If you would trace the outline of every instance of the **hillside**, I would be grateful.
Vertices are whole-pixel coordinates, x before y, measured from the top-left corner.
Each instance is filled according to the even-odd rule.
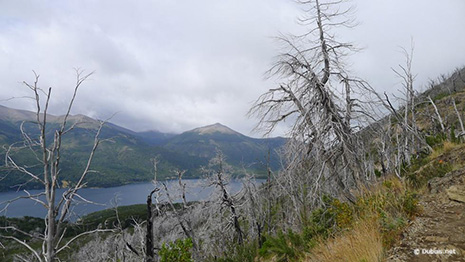
[[[285,188],[285,176],[276,176],[270,184],[257,188],[249,184],[247,189],[231,198],[237,208],[235,212],[240,216],[239,223],[246,236],[243,243],[238,244],[235,232],[230,223],[231,212],[217,199],[212,198],[208,201],[188,204],[182,212],[168,208],[154,218],[156,228],[156,248],[161,249],[167,245],[180,245],[184,253],[193,254],[193,249],[174,241],[185,234],[178,225],[179,221],[191,221],[198,241],[202,243],[202,261],[316,261],[320,262],[347,261],[351,262],[408,261],[462,261],[465,253],[464,224],[465,203],[463,197],[465,193],[465,145],[458,115],[463,119],[465,110],[465,83],[448,82],[463,86],[449,93],[450,87],[441,82],[442,91],[433,96],[429,93],[418,96],[415,106],[416,119],[421,145],[418,151],[413,151],[409,164],[406,159],[399,160],[404,152],[398,147],[405,142],[399,138],[404,130],[397,119],[391,115],[365,128],[360,136],[368,149],[364,164],[373,168],[372,180],[351,191],[352,199],[341,195],[331,195],[331,191],[321,193],[321,203],[313,206],[305,194],[312,187],[297,183]],[[137,178],[137,169],[130,169],[131,162],[142,165],[142,154],[152,154],[156,148],[165,162],[173,166],[182,164],[180,157],[196,159],[197,163],[204,161],[204,165],[218,148],[227,154],[227,160],[238,168],[249,160],[252,168],[260,154],[283,144],[284,138],[256,139],[245,136],[223,125],[217,123],[165,138],[155,131],[159,146],[154,146],[144,140],[149,134],[142,138],[133,133],[109,125],[102,135],[107,138],[113,137],[114,142],[105,144],[102,149],[106,154],[98,161],[122,162],[115,166],[124,170]],[[121,217],[125,230],[118,234],[124,235],[123,240],[110,233],[107,238],[91,237],[83,240],[70,256],[74,259],[89,256],[84,250],[91,250],[109,258],[118,252],[123,253],[133,262],[141,259],[132,253],[124,253],[124,245],[129,244],[142,253],[144,248],[139,240],[144,232],[142,228],[127,221],[127,217],[134,217],[142,224],[144,206],[122,207]],[[66,145],[70,147],[72,153],[82,147],[92,129],[83,128],[68,138]],[[92,226],[98,225],[110,228],[115,225],[104,221],[116,221],[116,215],[113,210],[96,213]],[[448,255],[414,254],[414,250],[448,250],[455,253]],[[293,213],[295,206],[302,206],[299,214]],[[243,151],[248,158],[236,157]],[[81,141],[79,148],[74,145],[76,141]],[[430,146],[432,151],[425,151],[426,145]],[[445,128],[440,128],[440,118]],[[434,103],[429,102],[428,95]],[[224,248],[218,251],[217,246]]]
[[[104,141],[99,147],[93,162],[93,169],[98,171],[98,175],[88,176],[88,186],[95,187],[106,187],[132,183],[150,181],[153,177],[153,168],[151,158],[159,157],[158,172],[158,179],[165,179],[173,176],[172,170],[177,168],[187,170],[186,177],[196,177],[200,176],[199,168],[207,164],[216,148],[223,150],[228,162],[235,166],[236,170],[241,170],[243,166],[249,170],[262,173],[266,173],[265,161],[269,149],[272,153],[271,166],[275,169],[279,168],[277,156],[274,151],[285,143],[285,139],[254,139],[243,135],[223,126],[221,127],[231,133],[207,132],[200,134],[195,131],[186,132],[179,135],[162,133],[157,131],[137,132],[121,127],[112,123],[106,123],[102,130],[100,137]],[[69,118],[70,124],[78,123],[75,128],[64,137],[63,144],[62,174],[61,179],[66,184],[73,183],[86,163],[89,152],[92,146],[95,133],[99,124],[96,120],[83,115],[74,115]],[[0,144],[6,146],[10,145],[23,139],[20,132],[20,126],[24,121],[24,128],[33,140],[38,134],[38,127],[34,124],[36,116],[33,112],[8,108],[0,105]],[[9,170],[3,169],[4,178],[0,183],[0,191],[11,190],[13,186],[26,182],[27,177],[19,175],[7,175]],[[13,154],[19,164],[26,164],[30,166],[37,163],[30,152],[23,149]],[[54,131],[62,120],[61,116],[49,115],[47,135],[50,142]],[[40,184],[28,183],[25,188],[38,188]],[[40,168],[31,166],[31,171],[40,172]],[[206,130],[205,126],[195,130]]]
[[[465,261],[465,157],[464,135],[461,122],[465,116],[465,67],[448,76],[443,77],[424,92],[415,97],[415,123],[409,124],[418,128],[420,137],[433,149],[427,153],[424,147],[413,156],[410,163],[405,162],[400,165],[399,172],[381,173],[382,166],[395,164],[396,159],[387,159],[379,158],[374,161],[379,179],[371,185],[357,192],[357,199],[353,202],[346,202],[342,199],[322,207],[327,212],[333,212],[336,223],[330,236],[324,236],[315,245],[305,246],[305,250],[298,261],[345,261],[387,261],[391,262],[412,261]],[[397,147],[399,142],[395,137],[401,134],[402,128],[394,129],[398,124],[397,119],[392,114],[366,128],[360,135],[374,145],[381,142],[384,136],[368,135],[371,129],[387,133],[388,141]],[[404,116],[404,108],[400,107],[397,111]],[[381,146],[372,150],[384,150]],[[302,250],[294,249],[297,254]],[[387,150],[395,150],[386,146]],[[411,111],[407,116],[411,118]]]
[[[198,128],[185,132],[168,140],[164,146],[166,148],[177,152],[181,152],[190,155],[210,159],[215,156],[217,149],[221,150],[227,158],[227,162],[237,167],[243,167],[257,171],[266,172],[267,152],[270,151],[270,162],[272,169],[277,170],[279,167],[278,155],[276,149],[285,144],[285,138],[256,139],[245,136],[223,125],[217,123],[215,124]]]
[[[157,145],[162,145],[168,140],[171,138],[176,136],[176,134],[169,133],[165,133],[154,130],[149,130],[151,131],[138,132],[136,135],[142,139],[147,144],[156,146]]]

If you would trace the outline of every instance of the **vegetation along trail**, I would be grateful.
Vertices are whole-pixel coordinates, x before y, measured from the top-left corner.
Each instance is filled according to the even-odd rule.
[[[425,194],[420,199],[419,204],[422,209],[421,213],[409,226],[403,234],[403,238],[399,244],[388,252],[388,261],[392,262],[401,261],[465,261],[465,168],[463,168],[452,172],[441,178],[434,178],[429,181]]]

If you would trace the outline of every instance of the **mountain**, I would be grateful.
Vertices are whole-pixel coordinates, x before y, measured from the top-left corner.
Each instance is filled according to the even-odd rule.
[[[143,140],[143,141],[150,145],[161,145],[165,143],[166,141],[175,136],[177,134],[158,132],[160,131],[155,130],[151,130],[149,131],[139,132],[135,135],[139,137]]]
[[[87,181],[89,186],[102,187],[115,186],[130,183],[149,181],[153,176],[152,166],[150,159],[160,155],[159,169],[161,173],[160,178],[168,176],[168,171],[176,167],[183,168],[192,168],[191,162],[199,162],[198,158],[186,156],[147,144],[142,138],[138,137],[137,133],[114,124],[108,123],[102,128],[100,139],[107,140],[100,144],[93,162],[93,169],[99,172],[95,175],[89,175]],[[98,121],[83,115],[74,115],[69,117],[69,126],[78,123],[73,130],[65,135],[62,142],[61,178],[63,183],[71,183],[76,180],[86,163],[90,151],[92,147],[96,130],[99,125]],[[26,111],[0,107],[0,145],[9,145],[23,139],[20,133],[20,125],[24,122],[23,126],[31,138],[36,139],[39,131],[35,122],[35,113]],[[37,173],[41,172],[37,162],[30,150],[24,149],[13,153],[14,159],[20,164],[32,166],[30,170]],[[9,190],[11,186],[26,182],[28,177],[15,173],[6,176],[8,170],[4,169],[0,171],[4,179],[0,181],[0,190]],[[63,116],[47,115],[48,125],[46,137],[48,141],[52,141],[54,132],[63,120]],[[26,188],[38,188],[39,184],[29,183]],[[4,150],[1,155],[3,161]],[[171,161],[173,159],[179,161]]]
[[[149,181],[153,178],[153,168],[151,159],[156,157],[160,160],[158,166],[158,179],[166,179],[172,176],[172,170],[177,168],[187,170],[186,177],[198,177],[200,173],[200,167],[205,166],[218,149],[222,150],[226,157],[226,161],[238,170],[244,167],[262,175],[266,172],[265,164],[269,149],[272,169],[278,169],[278,158],[274,150],[285,143],[285,138],[261,139],[254,139],[241,134],[221,124],[216,124],[191,130],[178,135],[164,133],[156,131],[136,132],[111,123],[106,123],[101,132],[100,138],[104,140],[99,146],[93,162],[93,169],[99,172],[87,177],[88,186],[101,187],[115,186],[130,183]],[[70,125],[77,123],[74,129],[63,137],[61,171],[61,180],[66,184],[73,183],[86,163],[99,122],[84,115],[71,115],[68,120]],[[6,146],[22,140],[20,129],[21,123],[31,138],[38,138],[38,126],[34,123],[36,116],[34,112],[0,106],[0,145]],[[17,174],[8,174],[8,170],[0,169],[0,173],[4,179],[0,181],[0,191],[9,190],[11,186],[26,182],[27,177]],[[24,149],[14,153],[13,156],[19,164],[28,165],[37,164],[35,157],[30,151]],[[48,122],[47,135],[47,140],[52,141],[54,132],[63,120],[63,116],[47,115]],[[38,188],[40,184],[28,183],[27,188]],[[36,166],[29,169],[40,174],[40,168]],[[0,151],[0,156],[3,160],[5,151]],[[4,168],[2,162],[0,168]]]
[[[5,121],[15,122],[33,120],[36,116],[36,114],[32,112],[24,110],[14,109],[3,106],[0,105],[0,120]]]
[[[185,133],[196,133],[200,135],[206,135],[217,134],[217,133],[221,134],[239,136],[243,136],[243,135],[219,123],[215,124],[197,128],[187,132]]]
[[[270,152],[271,166],[274,169],[278,169],[278,156],[275,150],[286,143],[284,138],[262,139],[257,139],[245,136],[217,122],[216,124],[205,126],[188,131],[174,137],[166,142],[164,147],[171,150],[184,153],[192,156],[196,156],[211,159],[215,155],[217,149],[221,150],[225,156],[228,163],[240,168],[244,167],[256,171],[262,171],[266,170],[265,166],[267,163],[268,151]]]

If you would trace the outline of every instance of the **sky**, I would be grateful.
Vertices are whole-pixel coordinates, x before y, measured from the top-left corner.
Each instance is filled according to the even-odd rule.
[[[70,0],[66,1],[0,0],[0,104],[19,109],[34,110],[33,100],[25,98],[32,93],[21,82],[34,82],[33,70],[40,75],[39,87],[53,87],[49,113],[62,115],[71,96],[75,81],[75,68],[93,74],[80,88],[72,113],[105,119],[115,114],[111,122],[136,131],[154,130],[177,133],[218,122],[244,134],[257,137],[262,135],[252,131],[258,119],[247,117],[247,111],[260,95],[279,83],[279,79],[266,79],[265,74],[279,52],[279,46],[274,38],[280,34],[298,33],[305,29],[297,23],[297,18],[303,14],[301,7],[291,0],[162,0]],[[416,90],[424,90],[429,80],[451,72],[456,68],[465,66],[465,0],[426,1],[422,0],[353,0],[355,18],[359,26],[337,32],[340,40],[354,42],[362,50],[348,58],[348,64],[353,74],[366,80],[378,91],[396,95],[401,87],[400,81],[390,69],[404,62],[401,47],[409,49],[413,38],[414,45],[413,70],[417,75],[415,85]],[[272,135],[284,135],[284,125]]]

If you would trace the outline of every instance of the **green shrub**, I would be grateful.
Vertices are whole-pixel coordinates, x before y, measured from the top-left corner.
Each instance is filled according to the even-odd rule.
[[[159,253],[160,258],[160,262],[171,262],[175,261],[178,262],[192,262],[193,260],[191,254],[191,249],[193,245],[192,241],[189,237],[183,240],[179,239],[174,242],[170,242],[169,244],[163,243],[162,247]]]
[[[410,191],[406,191],[401,197],[400,202],[401,200],[402,207],[402,211],[410,218],[411,218],[419,214],[420,211],[418,203],[418,197],[416,193]]]
[[[436,102],[436,101],[441,99],[449,95],[449,93],[447,92],[443,92],[433,97],[435,98],[431,99]]]
[[[442,160],[435,160],[430,164],[424,167],[420,170],[416,172],[411,172],[406,176],[408,180],[414,188],[419,188],[426,184],[429,180],[435,177],[442,177],[453,169],[453,165]]]
[[[343,229],[350,228],[352,225],[354,221],[354,215],[352,207],[347,203],[346,202],[342,202],[337,199],[336,199],[332,202],[331,206],[331,210],[333,214],[334,213],[336,220],[336,225],[339,229]]]
[[[307,223],[304,228],[306,233],[306,239],[310,239],[317,235],[325,238],[332,232],[335,225],[336,221],[335,215],[332,210],[327,207],[326,208],[322,207],[317,209],[312,212],[310,219]]]
[[[411,172],[410,173],[414,172],[419,169],[423,166],[427,164],[429,160],[428,155],[427,153],[421,152],[417,157],[412,159],[411,162],[410,166],[408,167],[407,172]]]
[[[457,143],[458,141],[458,140],[455,133],[455,125],[452,125],[450,131],[450,141],[453,143]]]
[[[303,237],[300,235],[290,230],[286,233],[278,232],[276,236],[271,236],[267,237],[263,245],[259,251],[260,256],[265,258],[269,258],[273,257],[273,261],[280,262],[287,262],[296,261],[303,256],[304,252],[308,247]]]
[[[381,229],[383,242],[383,246],[389,248],[400,239],[400,234],[407,224],[406,221],[403,217],[394,217],[389,214],[382,212],[380,213]]]
[[[237,245],[236,243],[232,243],[225,248],[229,251],[224,252],[224,257],[219,258],[214,256],[207,257],[206,261],[225,262],[254,262],[256,257],[258,256],[258,245],[257,241],[248,241],[241,245]]]
[[[434,135],[428,136],[425,137],[426,143],[431,147],[433,147],[439,145],[447,139],[447,137],[446,135],[441,133],[441,134]]]

